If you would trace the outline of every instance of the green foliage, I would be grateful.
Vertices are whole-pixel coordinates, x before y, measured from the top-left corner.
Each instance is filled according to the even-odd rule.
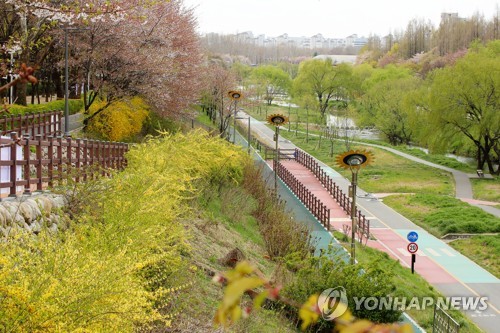
[[[476,236],[466,239],[458,239],[448,244],[490,272],[498,278],[500,278],[500,235],[496,235],[494,236]]]
[[[479,200],[483,200],[500,203],[500,177],[496,177],[495,179],[472,179],[473,190],[474,194],[474,198]]]
[[[394,322],[398,320],[401,314],[400,311],[389,309],[374,310],[370,311],[363,308],[356,310],[353,298],[370,297],[382,297],[393,295],[396,289],[395,285],[391,282],[392,278],[392,274],[390,270],[384,270],[375,262],[365,265],[353,265],[347,264],[340,260],[332,260],[332,254],[304,260],[301,264],[299,269],[293,282],[283,288],[283,293],[288,297],[298,302],[304,302],[311,294],[319,294],[327,289],[340,286],[345,288],[348,299],[349,308],[356,317],[383,323]],[[321,325],[325,327],[331,327],[331,322],[322,321]]]
[[[65,111],[65,100],[57,100],[41,104],[28,104],[27,106],[17,105],[11,105],[8,110],[13,114],[22,114],[34,112]],[[75,114],[82,111],[83,107],[83,101],[80,99],[69,99],[68,102],[68,111],[70,115]]]
[[[413,73],[410,69],[405,68],[393,65],[388,65],[387,67],[374,69],[370,76],[367,75],[369,72],[363,76],[367,78],[363,82],[363,87],[365,91],[369,90],[382,82],[389,80],[405,79],[411,77]]]
[[[414,113],[415,104],[412,99],[414,92],[421,86],[421,80],[410,76],[405,77],[391,78],[386,78],[370,88],[364,98],[364,105],[372,124],[385,135],[391,144],[408,143],[412,141],[413,135],[412,116]],[[374,73],[372,79],[378,77]]]
[[[134,147],[128,154],[128,168],[112,178],[100,180],[105,191],[95,191],[96,196],[88,199],[92,209],[79,210],[81,214],[69,230],[54,235],[44,231],[37,236],[20,234],[0,244],[0,327],[7,331],[26,332],[68,332],[72,331],[101,332],[133,332],[161,322],[163,326],[169,326],[175,311],[168,304],[188,286],[189,274],[185,258],[189,257],[191,250],[186,241],[188,235],[186,229],[177,222],[177,218],[190,216],[192,199],[197,197],[209,179],[233,182],[241,180],[243,161],[248,158],[240,149],[234,148],[225,142],[201,132],[194,132],[187,136],[180,135],[164,136]]]
[[[141,134],[144,138],[149,135],[156,136],[160,134],[165,132],[172,133],[176,133],[181,130],[181,125],[177,122],[169,118],[165,118],[161,116],[154,112],[149,112],[147,117],[143,124]]]
[[[335,99],[344,100],[348,99],[353,89],[353,85],[352,66],[344,63],[333,66],[332,60],[312,60],[306,61],[300,64],[299,71],[297,76],[293,83],[292,95],[295,99],[300,100],[307,97],[312,98],[317,101],[320,113],[324,117],[330,101]]]
[[[103,139],[113,141],[120,141],[129,140],[140,133],[150,111],[150,106],[140,97],[135,96],[130,99],[124,99],[113,102],[107,106],[107,101],[97,101],[92,104],[89,111],[91,118],[86,130],[89,133]]]
[[[422,226],[432,233],[438,236],[442,236],[448,233],[479,233],[500,232],[500,218],[494,216],[485,212],[481,209],[470,205],[452,197],[427,194],[416,194],[416,195],[397,197],[387,197],[384,202],[396,209],[401,213],[414,222]]]
[[[252,80],[258,84],[261,88],[265,98],[270,106],[274,99],[278,95],[283,94],[289,91],[291,84],[291,80],[289,75],[285,71],[278,67],[269,65],[261,66],[254,69],[251,74]]]
[[[247,79],[248,79],[252,71],[251,67],[240,62],[234,62],[231,67],[231,71],[234,73],[237,78],[239,82],[243,82]]]
[[[493,146],[498,146],[500,122],[499,104],[500,96],[498,89],[500,85],[500,76],[494,74],[500,72],[500,63],[498,62],[500,41],[496,40],[485,46],[477,46],[470,50],[466,56],[457,61],[456,65],[437,70],[433,73],[430,100],[431,109],[428,119],[430,127],[435,133],[427,142],[431,147],[442,145],[451,142],[450,137],[458,137],[469,140],[473,143],[480,152],[477,156],[478,160],[478,167],[482,167],[485,161],[491,163]]]

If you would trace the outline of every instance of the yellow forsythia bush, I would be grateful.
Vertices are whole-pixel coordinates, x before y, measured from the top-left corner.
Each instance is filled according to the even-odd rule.
[[[129,165],[125,170],[99,182],[100,187],[106,189],[98,201],[67,230],[53,234],[43,231],[39,235],[22,234],[0,241],[0,331],[13,332],[136,332],[157,325],[164,328],[175,318],[175,299],[181,299],[183,290],[196,287],[188,283],[194,279],[188,258],[191,250],[186,240],[190,233],[178,221],[178,217],[191,215],[190,201],[198,195],[208,181],[240,181],[244,162],[248,158],[243,151],[218,138],[213,138],[202,131],[188,134],[164,135],[133,147],[127,156]]]
[[[105,110],[101,112],[91,119],[86,131],[93,133],[106,140],[115,141],[122,141],[132,137],[140,132],[145,121],[150,111],[150,106],[140,97],[136,96],[131,98],[118,100],[109,105]],[[99,101],[93,103],[90,109],[90,114],[92,115],[106,105],[106,101]]]

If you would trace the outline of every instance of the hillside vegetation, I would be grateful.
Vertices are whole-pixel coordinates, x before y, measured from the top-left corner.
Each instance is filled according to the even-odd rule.
[[[244,153],[219,140],[202,133],[196,133],[188,137],[180,135],[162,137],[133,147],[128,156],[129,165],[127,170],[86,188],[92,192],[89,201],[82,205],[69,230],[53,236],[46,231],[36,236],[19,234],[0,244],[0,327],[7,332],[68,332],[72,331],[103,332],[132,332],[141,327],[145,329],[154,325],[169,326],[176,310],[170,306],[172,298],[181,290],[191,287],[195,270],[186,259],[194,251],[188,241],[190,234],[178,219],[192,217],[194,212],[189,203],[211,182],[237,181],[241,179]]]

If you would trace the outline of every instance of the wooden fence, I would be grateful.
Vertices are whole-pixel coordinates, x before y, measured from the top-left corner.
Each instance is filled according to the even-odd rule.
[[[55,181],[62,181],[70,177],[77,182],[84,181],[93,176],[96,166],[101,167],[100,174],[107,174],[110,169],[122,169],[127,165],[124,155],[129,149],[128,144],[124,143],[99,141],[95,140],[64,138],[62,137],[54,138],[38,135],[32,139],[28,137],[19,137],[17,133],[11,133],[9,137],[0,137],[0,169],[1,173],[0,184],[0,192],[2,196],[14,196],[24,193],[28,194],[35,190],[42,190],[49,186],[53,186]]]
[[[42,137],[61,135],[63,114],[62,111],[53,111],[49,112],[44,112],[13,115],[4,115],[0,117],[0,135],[10,135],[10,133],[15,132],[20,136],[28,136],[33,138],[38,135],[42,135]]]
[[[311,171],[330,194],[343,209],[346,213],[351,214],[352,205],[352,201],[328,175],[321,167],[314,157],[297,148],[294,155],[297,162],[303,165]],[[355,213],[357,218],[358,224],[357,228],[360,235],[364,235],[367,239],[370,234],[370,221],[364,216],[358,208]]]
[[[273,161],[273,166],[278,175],[291,190],[299,199],[320,222],[328,230],[330,230],[330,210],[305,186],[289,171],[279,162]]]

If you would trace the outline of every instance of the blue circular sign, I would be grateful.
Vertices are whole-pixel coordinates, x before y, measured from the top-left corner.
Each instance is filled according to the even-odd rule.
[[[408,233],[407,238],[410,242],[416,242],[418,239],[418,233],[414,231],[412,231]]]

